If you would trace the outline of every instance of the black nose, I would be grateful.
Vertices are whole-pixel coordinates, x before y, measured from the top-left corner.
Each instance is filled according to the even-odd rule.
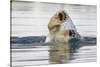
[[[59,13],[58,15],[61,22],[63,20],[63,16],[62,13]]]

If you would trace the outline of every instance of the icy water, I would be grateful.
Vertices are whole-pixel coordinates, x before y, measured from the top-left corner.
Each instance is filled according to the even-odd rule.
[[[19,46],[20,47],[16,46],[18,47],[10,50],[12,50],[12,67],[28,67],[26,66],[30,67],[28,66],[41,65],[56,64],[62,64],[67,63],[65,64],[70,63],[81,63],[86,62],[84,63],[89,62],[96,62],[96,45],[94,44],[90,45],[92,44],[87,44],[87,46],[83,46],[81,47],[77,50],[75,51],[77,52],[68,52],[70,51],[66,48],[69,47],[64,45],[58,46],[27,46],[29,47],[25,46],[27,47]],[[13,43],[12,45],[14,45]],[[17,43],[16,45],[18,45]]]

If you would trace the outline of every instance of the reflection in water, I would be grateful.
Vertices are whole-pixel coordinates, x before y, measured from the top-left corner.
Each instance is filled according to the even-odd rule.
[[[56,43],[49,46],[49,51],[50,49],[49,54],[49,61],[51,64],[55,64],[68,63],[68,62],[72,57],[73,54],[76,50],[77,49],[80,47],[81,40],[78,38],[73,38],[68,41],[66,42],[56,42]]]
[[[50,43],[44,44],[48,46],[34,46],[36,45],[40,45],[38,44],[32,44],[34,45],[26,44],[12,44],[14,48],[10,49],[12,50],[12,67],[21,67],[32,66],[37,65],[52,64],[56,64],[71,63],[76,63],[83,62],[81,63],[86,62],[84,63],[89,62],[96,62],[96,42],[95,44],[96,40],[93,38],[88,38],[88,41],[86,37],[86,40],[85,38],[83,42],[83,39],[81,43],[80,40],[75,38],[73,39],[71,39],[67,44],[63,43],[58,43],[54,44]],[[77,46],[75,45],[79,45],[77,44],[83,45],[78,49],[77,47],[76,51],[77,52],[72,53],[74,52],[72,52],[67,48],[72,47],[73,47],[73,48]],[[49,53],[48,51],[49,49]]]
[[[50,47],[49,51],[50,49],[49,54],[49,62],[52,64],[56,64],[67,63],[69,59],[69,55],[70,55],[68,43],[57,43],[53,45],[48,46]],[[55,46],[54,47],[54,45],[55,45]]]

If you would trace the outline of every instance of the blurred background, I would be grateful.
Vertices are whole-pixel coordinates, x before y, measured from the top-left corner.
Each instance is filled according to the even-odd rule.
[[[70,4],[67,4],[47,3],[36,2],[28,1],[12,0],[12,14],[11,19],[12,17],[12,24],[11,22],[12,28],[12,36],[20,36],[18,37],[27,36],[44,36],[48,35],[48,29],[47,27],[50,17],[54,15],[59,9],[63,8],[68,13],[76,27],[81,36],[85,36],[96,37],[96,20],[97,22],[96,17],[97,19],[96,14],[96,6],[94,5],[86,5],[72,4],[74,5]]]

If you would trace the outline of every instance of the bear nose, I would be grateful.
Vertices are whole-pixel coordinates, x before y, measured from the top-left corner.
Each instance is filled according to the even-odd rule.
[[[63,14],[61,13],[59,13],[58,16],[61,22],[64,18],[63,17]]]

